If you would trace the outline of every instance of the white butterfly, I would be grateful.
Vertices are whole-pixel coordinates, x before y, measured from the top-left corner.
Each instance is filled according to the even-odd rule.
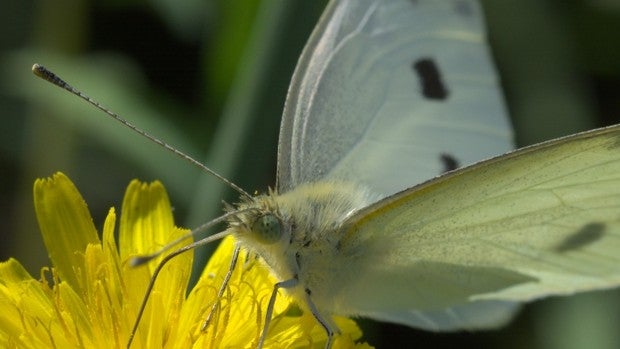
[[[620,286],[620,130],[618,126],[584,133],[530,147],[458,170],[413,187],[459,164],[469,164],[511,149],[512,137],[486,44],[481,10],[474,1],[341,0],[330,3],[305,48],[292,81],[282,122],[278,155],[277,194],[256,197],[240,208],[256,208],[238,216],[242,223],[233,223],[230,229],[243,247],[258,253],[281,281],[275,288],[285,288],[306,309],[311,311],[331,336],[337,332],[330,315],[356,315],[432,330],[475,329],[502,326],[512,317],[519,303],[547,296]]]
[[[231,228],[243,246],[260,254],[290,292],[309,308],[329,333],[336,332],[330,315],[358,315],[430,330],[451,330],[496,327],[506,323],[515,312],[518,303],[546,296],[619,286],[620,280],[620,132],[618,127],[597,130],[534,146],[459,170],[407,190],[413,185],[440,174],[453,160],[465,165],[511,149],[511,133],[486,45],[480,7],[474,1],[331,1],[302,54],[291,85],[282,122],[278,158],[277,196],[255,199],[267,207],[258,217],[275,217],[283,235],[271,245],[260,241],[260,229]],[[243,217],[250,228],[258,215]]]

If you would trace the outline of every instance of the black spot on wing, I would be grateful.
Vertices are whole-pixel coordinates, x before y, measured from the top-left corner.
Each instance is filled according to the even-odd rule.
[[[441,73],[435,61],[431,58],[424,58],[414,61],[413,66],[418,78],[424,97],[428,99],[437,100],[445,100],[448,96],[449,92],[442,79]]]
[[[440,160],[444,167],[442,174],[443,173],[454,170],[460,167],[459,161],[453,156],[449,154],[445,153],[441,153],[443,154],[440,154]]]
[[[591,223],[584,226],[576,232],[568,236],[554,249],[558,252],[562,253],[582,248],[602,238],[605,232],[605,225],[601,223]]]

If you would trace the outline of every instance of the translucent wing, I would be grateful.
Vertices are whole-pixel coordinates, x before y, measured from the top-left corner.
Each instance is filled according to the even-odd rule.
[[[505,114],[493,67],[487,49],[481,10],[476,2],[459,0],[444,1],[428,0],[343,0],[330,3],[309,41],[299,61],[290,89],[281,126],[278,160],[278,190],[283,193],[300,184],[326,178],[356,180],[385,197],[435,176],[456,165],[472,163],[510,150],[512,146],[511,128]]]
[[[343,293],[356,313],[425,328],[443,330],[499,325],[510,312],[511,302],[527,301],[551,295],[564,295],[584,291],[620,286],[620,124],[547,142],[465,168],[384,199],[357,213],[344,226],[341,255],[353,256],[362,249],[364,257],[348,263],[347,267],[356,270],[354,280],[344,285]],[[496,315],[486,319],[476,314],[492,314],[497,311]]]

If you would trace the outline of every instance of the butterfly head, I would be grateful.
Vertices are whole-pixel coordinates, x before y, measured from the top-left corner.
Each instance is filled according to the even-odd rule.
[[[239,212],[229,220],[229,225],[232,233],[241,241],[253,246],[259,245],[270,246],[282,241],[290,233],[286,227],[285,221],[274,198],[277,195],[270,191],[268,194],[255,196],[251,199],[245,199],[235,207],[229,207],[228,210]]]

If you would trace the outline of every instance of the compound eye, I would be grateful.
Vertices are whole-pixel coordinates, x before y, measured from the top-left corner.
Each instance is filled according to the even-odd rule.
[[[276,242],[280,240],[282,233],[281,224],[279,219],[275,215],[271,214],[267,214],[260,217],[253,223],[252,227],[252,231],[256,236],[259,241],[266,244],[271,244]]]

